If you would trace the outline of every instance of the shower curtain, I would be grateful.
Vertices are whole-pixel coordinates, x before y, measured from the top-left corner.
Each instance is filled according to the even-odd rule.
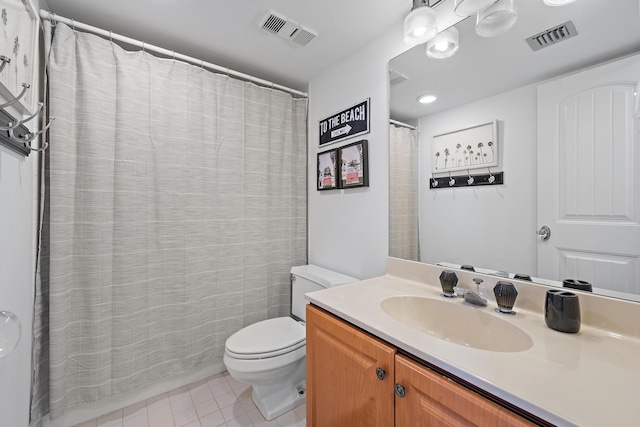
[[[389,256],[416,261],[420,261],[419,245],[418,214],[419,210],[418,177],[418,150],[417,131],[404,127],[390,125],[390,187]]]
[[[107,40],[58,24],[50,36],[49,69],[50,112],[57,119],[51,128],[44,183],[45,197],[36,296],[32,424],[48,412],[54,419],[73,406],[135,391],[157,380],[222,361],[226,337],[248,324],[289,313],[290,297],[289,271],[292,265],[306,264],[306,100],[169,59],[161,59],[143,51],[128,52]]]

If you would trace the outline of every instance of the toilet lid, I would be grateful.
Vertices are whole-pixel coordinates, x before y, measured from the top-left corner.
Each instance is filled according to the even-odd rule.
[[[267,355],[271,356],[288,352],[305,344],[305,327],[290,317],[282,317],[264,320],[248,326],[235,333],[228,338],[226,342],[226,350],[231,353],[238,356]]]

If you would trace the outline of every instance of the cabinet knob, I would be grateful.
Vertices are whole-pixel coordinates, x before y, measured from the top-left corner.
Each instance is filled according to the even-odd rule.
[[[384,380],[386,373],[383,369],[378,367],[376,370],[376,374],[379,380]]]
[[[405,395],[405,391],[404,387],[400,384],[395,384],[395,385],[394,389],[397,396],[401,398],[403,398]]]

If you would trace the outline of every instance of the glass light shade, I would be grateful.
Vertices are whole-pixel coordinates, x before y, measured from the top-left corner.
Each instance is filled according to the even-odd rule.
[[[544,4],[545,4],[549,6],[562,6],[573,2],[576,0],[543,0]]]
[[[21,324],[16,315],[7,311],[0,311],[0,358],[4,358],[14,350],[20,340],[21,332]]]
[[[426,54],[429,58],[439,59],[451,57],[458,51],[459,47],[458,37],[459,35],[457,28],[452,26],[446,30],[439,33],[427,43]]]
[[[497,1],[495,0],[454,0],[454,11],[456,15],[463,17],[467,17],[471,15],[475,14],[484,9],[485,9]]]
[[[421,6],[412,10],[405,19],[404,24],[404,42],[408,44],[418,44],[426,42],[435,36],[437,32],[436,21],[436,13],[432,8],[425,6]]]
[[[498,0],[490,7],[478,13],[476,24],[476,32],[479,36],[486,37],[493,37],[504,33],[510,29],[515,23],[517,19],[517,11],[513,0]]]

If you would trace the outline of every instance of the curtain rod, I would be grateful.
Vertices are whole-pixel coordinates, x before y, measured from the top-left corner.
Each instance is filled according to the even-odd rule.
[[[304,97],[308,97],[307,93],[284,86],[259,78],[223,67],[192,57],[134,39],[121,35],[67,18],[63,17],[51,12],[41,9],[40,14],[41,18],[66,24],[75,29],[91,32],[109,39],[123,42],[147,50],[156,52],[169,57],[181,60],[185,62],[204,67],[227,74],[264,86],[282,90],[294,94]]]
[[[408,128],[413,130],[417,130],[417,127],[412,125],[407,124],[396,120],[390,119],[389,118],[389,122],[392,124]]]

